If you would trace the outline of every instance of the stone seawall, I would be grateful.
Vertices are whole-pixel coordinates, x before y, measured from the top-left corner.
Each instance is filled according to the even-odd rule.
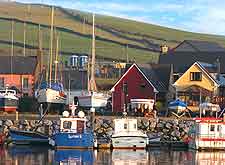
[[[166,118],[158,118],[158,119],[138,117],[138,128],[146,132],[151,137],[160,137],[161,141],[185,141],[188,139],[188,135],[189,129],[194,125],[192,120],[179,119],[181,120]],[[55,115],[56,116],[47,116],[45,120],[38,122],[38,115],[29,118],[29,114],[27,118],[19,116],[19,120],[15,120],[15,118],[11,116],[11,118],[6,116],[2,117],[0,115],[0,131],[8,135],[9,129],[26,130],[31,130],[36,127],[39,132],[46,134],[50,136],[54,134],[55,132],[59,131],[59,116]],[[110,139],[113,132],[114,127],[113,120],[116,117],[108,116],[95,116],[94,129],[95,135],[100,138],[105,138]],[[87,127],[90,128],[91,126],[90,118],[88,117],[89,122],[87,122]]]

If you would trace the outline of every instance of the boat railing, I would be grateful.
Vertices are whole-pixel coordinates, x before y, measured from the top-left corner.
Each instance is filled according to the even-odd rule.
[[[89,130],[85,129],[60,129],[60,132],[71,133],[86,133],[91,132]]]
[[[216,134],[214,133],[210,134],[197,134],[197,138],[224,138],[225,140],[225,134],[221,133]]]

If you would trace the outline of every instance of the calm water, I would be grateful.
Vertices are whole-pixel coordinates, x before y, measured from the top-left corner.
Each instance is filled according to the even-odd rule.
[[[205,152],[183,151],[156,150],[145,151],[141,150],[136,151],[128,150],[114,150],[111,152],[107,150],[94,151],[88,150],[64,150],[58,151],[47,148],[43,148],[33,147],[32,148],[19,146],[21,147],[16,147],[0,148],[0,165],[45,165],[49,164],[76,165],[90,165],[94,164],[101,165],[146,165],[183,165],[193,164],[198,165],[225,165],[225,152]]]

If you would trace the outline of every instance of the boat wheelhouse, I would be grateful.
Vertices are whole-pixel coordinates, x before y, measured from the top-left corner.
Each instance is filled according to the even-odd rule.
[[[112,147],[116,149],[127,149],[131,148],[136,149],[143,149],[147,147],[148,143],[148,138],[147,134],[143,132],[137,128],[137,119],[131,118],[122,118],[120,119],[114,119],[114,127],[115,125],[114,132],[111,137],[112,141]]]
[[[18,108],[18,102],[19,98],[16,96],[16,92],[17,91],[13,90],[7,88],[3,90],[0,90],[0,110],[2,111],[11,112],[15,112]]]
[[[194,118],[195,122],[193,131],[191,133],[191,139],[189,142],[189,146],[190,148],[199,150],[204,149],[216,149],[214,150],[220,149],[224,150],[225,148],[225,123],[223,119],[221,118]]]
[[[93,133],[91,130],[87,129],[86,124],[87,120],[84,116],[84,114],[82,111],[78,113],[78,116],[80,117],[75,117],[67,115],[62,115],[65,117],[60,118],[60,131],[54,135],[53,136],[54,143],[53,141],[52,145],[53,145],[58,149],[62,149],[81,148],[93,148],[94,144],[94,140]]]

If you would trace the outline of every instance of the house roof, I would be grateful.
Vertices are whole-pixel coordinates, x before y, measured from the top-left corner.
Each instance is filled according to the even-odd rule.
[[[147,81],[154,89],[154,93],[155,91],[157,94],[158,91],[152,83],[146,76],[143,72],[137,65],[138,64],[133,63],[135,64],[130,65],[132,66],[128,65],[131,66],[127,69],[126,70],[125,72],[121,77],[115,84],[110,91],[114,91],[115,88],[119,83],[129,72],[133,67],[136,67],[138,70],[143,76]]]
[[[204,66],[201,65],[201,63],[197,62],[193,63],[185,72],[187,72],[192,66],[197,65],[200,69],[200,70],[206,74],[210,80],[216,84],[218,87],[220,85],[218,81],[215,79],[213,77],[204,67]],[[174,83],[175,86],[177,83],[177,81],[180,81],[178,80],[182,79],[182,77],[183,77],[185,73]]]
[[[174,73],[184,73],[194,62],[199,61],[206,63],[216,63],[217,59],[219,59],[221,64],[225,62],[225,52],[169,52],[169,53],[164,55],[160,55],[159,60],[159,64],[172,64]],[[221,73],[225,73],[225,65],[221,65],[220,70]]]
[[[70,90],[82,90],[80,89],[84,90],[87,89],[87,71],[85,70],[63,70],[62,72],[61,70],[62,76],[62,78],[65,90],[66,88],[68,91],[70,87]],[[69,83],[70,80],[70,85]]]
[[[37,57],[35,56],[23,57],[25,56],[0,56],[0,74],[33,74],[36,68],[37,62]]]
[[[208,41],[192,40],[185,40],[179,44],[173,49],[171,50],[175,52],[176,52],[180,51],[179,52],[183,51],[187,52],[188,51],[205,52],[225,52],[225,48],[218,44],[219,43]]]
[[[126,66],[125,72],[118,82],[117,82],[111,90],[113,90],[113,89],[125,75],[128,71],[130,69],[134,66],[136,66],[138,69],[144,76],[150,84],[154,87],[156,91],[161,92],[165,92],[168,90],[169,86],[170,77],[171,67],[170,65],[149,64],[129,64],[128,64]]]
[[[140,69],[143,71],[146,76],[152,83],[159,92],[164,92],[168,91],[169,86],[170,82],[171,66],[171,65],[162,64],[164,65],[155,64],[139,64]]]

